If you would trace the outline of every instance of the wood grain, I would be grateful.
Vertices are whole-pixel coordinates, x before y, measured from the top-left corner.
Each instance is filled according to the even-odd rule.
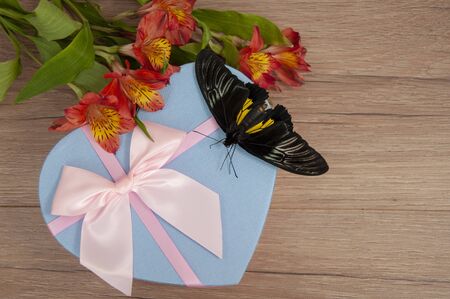
[[[330,1],[268,1],[205,0],[196,2],[199,8],[234,9],[269,17],[282,27],[291,26],[301,31],[313,72],[306,75],[306,84],[300,89],[288,89],[273,95],[273,101],[288,106],[299,132],[325,155],[331,166],[329,174],[318,178],[299,177],[280,171],[266,226],[255,254],[240,285],[226,288],[191,289],[153,284],[137,281],[134,286],[133,298],[450,298],[450,66],[450,2],[444,0],[422,1]],[[78,264],[75,258],[61,248],[49,233],[41,217],[38,205],[37,190],[40,168],[48,152],[63,135],[46,133],[52,119],[61,115],[63,109],[75,101],[71,92],[64,87],[39,96],[21,105],[11,105],[14,96],[37,66],[25,58],[23,76],[13,87],[7,101],[0,103],[0,237],[0,298],[122,298],[120,294]],[[136,6],[133,1],[102,1],[105,11],[110,15]],[[10,58],[11,54],[4,37],[0,37],[0,61]],[[26,1],[27,7],[32,8],[37,1]]]

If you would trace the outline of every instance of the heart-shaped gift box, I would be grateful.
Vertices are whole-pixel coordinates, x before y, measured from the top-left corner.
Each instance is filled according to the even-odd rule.
[[[195,180],[201,184],[219,194],[222,229],[223,258],[217,257],[161,218],[157,216],[162,225],[191,268],[204,286],[217,286],[238,284],[243,275],[255,249],[263,227],[270,204],[276,175],[276,168],[249,154],[238,146],[232,160],[238,177],[228,171],[227,163],[220,169],[228,150],[221,144],[211,145],[216,142],[210,138],[221,139],[225,136],[222,130],[218,129],[211,134],[209,138],[204,138],[163,167],[175,170]],[[53,200],[64,166],[71,166],[87,170],[111,180],[111,176],[81,129],[77,129],[58,142],[49,154],[42,168],[39,186],[39,195],[43,217],[48,224],[55,220],[58,216],[51,214]],[[187,132],[191,132],[212,116],[196,83],[193,64],[187,64],[181,67],[181,71],[172,76],[170,85],[161,91],[166,104],[163,110],[151,113],[141,112],[141,119]],[[154,282],[184,285],[183,282],[134,210],[132,211],[133,278]],[[80,219],[54,236],[62,246],[76,256],[80,257],[80,243],[82,224]],[[132,133],[121,136],[121,145],[116,156],[125,171],[129,170],[130,141]],[[243,74],[232,68],[232,72],[245,82],[250,82]]]

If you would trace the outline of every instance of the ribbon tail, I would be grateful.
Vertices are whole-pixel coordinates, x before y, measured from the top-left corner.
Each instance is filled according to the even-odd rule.
[[[131,295],[133,276],[133,255],[131,213],[128,195],[122,195],[112,202],[103,208],[89,212],[85,216],[82,227],[81,235],[80,256],[80,263],[84,266],[89,269],[112,286],[128,296]]]
[[[136,192],[141,198],[143,202],[162,218],[183,233],[220,258],[222,258],[223,251],[222,242],[222,228],[219,195],[198,182],[176,171],[169,169],[160,169],[147,176],[143,175],[135,179],[140,181],[138,190]]]

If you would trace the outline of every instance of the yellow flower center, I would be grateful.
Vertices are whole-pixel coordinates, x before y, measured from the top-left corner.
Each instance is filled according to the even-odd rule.
[[[101,144],[106,142],[111,139],[117,137],[120,131],[120,127],[121,119],[119,114],[116,110],[112,108],[99,105],[90,105],[87,112],[87,117],[91,130],[96,141]]]
[[[162,108],[164,104],[160,95],[159,92],[151,88],[147,85],[129,76],[128,76],[121,80],[122,87],[124,92],[131,101],[135,104],[147,111],[154,111],[158,110]]]
[[[150,64],[155,70],[159,71],[164,69],[168,65],[171,53],[171,45],[169,41],[165,38],[157,38],[150,41],[144,45],[143,50],[144,53],[148,59]]]
[[[185,25],[187,24],[187,13],[181,8],[176,5],[179,3],[173,3],[175,2],[168,0],[170,1],[163,1],[159,4],[160,8],[175,16],[177,20],[180,24]]]
[[[276,55],[276,59],[283,65],[290,68],[294,68],[298,67],[298,58],[296,54],[292,52],[286,51],[288,52],[282,52]]]
[[[271,58],[268,54],[260,52],[256,52],[251,54],[248,59],[248,64],[250,71],[252,75],[252,79],[256,80],[260,78],[262,74],[267,73],[270,71],[270,66]]]

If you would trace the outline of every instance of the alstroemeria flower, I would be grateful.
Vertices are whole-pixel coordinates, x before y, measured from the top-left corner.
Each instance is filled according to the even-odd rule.
[[[114,95],[121,101],[125,101],[122,99],[128,99],[134,107],[137,106],[147,111],[151,112],[159,110],[164,107],[164,101],[158,90],[162,88],[168,84],[171,73],[167,71],[163,74],[158,72],[146,69],[130,70],[128,62],[126,62],[126,68],[122,67],[117,61],[113,66],[113,72],[109,73],[104,76],[106,78],[111,78],[112,80],[103,90],[101,93],[105,95]],[[135,111],[133,107],[131,111]]]
[[[303,83],[303,79],[299,74],[300,71],[309,71],[309,64],[305,62],[306,49],[300,43],[300,35],[291,28],[288,28],[282,31],[283,35],[291,42],[292,46],[281,46],[275,45],[264,49],[264,43],[258,27],[255,27],[253,33],[249,46],[242,49],[240,53],[240,67],[241,71],[251,78],[255,83],[264,88],[268,88],[279,89],[275,82],[278,79],[291,86],[298,86]]]
[[[299,74],[300,71],[306,72],[310,71],[310,65],[305,61],[306,49],[300,44],[300,34],[291,28],[287,28],[281,32],[291,42],[292,46],[272,46],[266,49],[265,52],[270,53],[275,60],[280,64],[279,68],[275,69],[275,72],[278,78],[290,86],[300,86],[303,82],[303,78]]]
[[[255,26],[253,32],[252,38],[249,45],[240,51],[240,70],[245,74],[252,79],[253,82],[264,88],[277,88],[275,83],[276,79],[272,76],[272,72],[279,67],[279,63],[268,53],[263,52],[264,44],[259,28]]]
[[[119,135],[130,131],[134,128],[135,123],[129,111],[123,108],[117,97],[111,95],[107,96],[103,96],[95,93],[90,92],[85,94],[78,104],[64,110],[65,117],[55,120],[49,130],[54,131],[68,131],[88,124],[94,138],[102,148],[111,153],[115,153],[119,147]]]
[[[168,71],[170,74],[178,71],[179,67],[170,65],[169,63],[171,52],[171,43],[164,35],[164,31],[161,23],[165,17],[164,11],[156,11],[154,13],[148,14],[142,18],[138,26],[136,40],[132,47],[133,53],[130,55],[135,57],[141,65],[159,72],[163,72]],[[156,16],[153,19],[149,16]]]
[[[191,13],[195,0],[154,0],[139,9],[139,12],[145,14],[140,21],[139,27],[143,28],[152,23],[159,30],[163,30],[163,35],[172,45],[184,45],[189,41],[195,28],[195,21]]]

